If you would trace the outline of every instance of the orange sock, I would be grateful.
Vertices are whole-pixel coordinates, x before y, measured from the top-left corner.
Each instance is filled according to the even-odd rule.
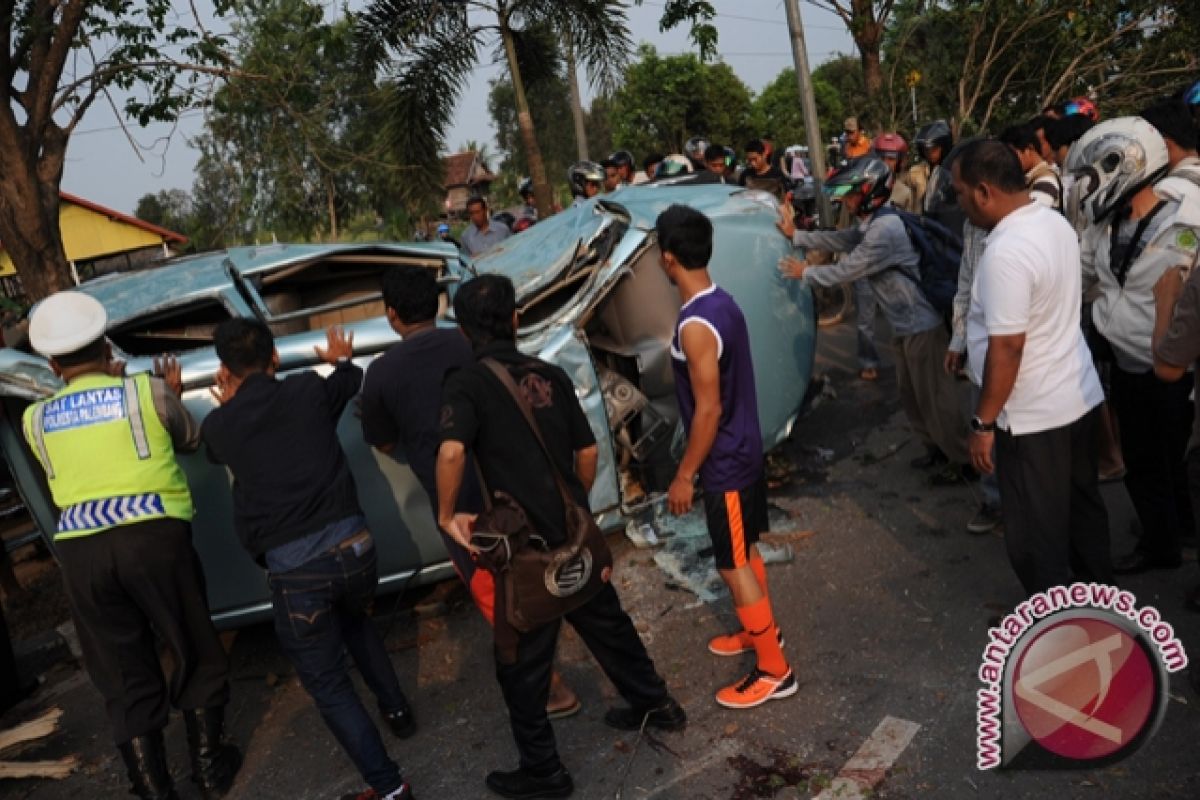
[[[782,677],[788,672],[788,666],[778,641],[769,599],[765,597],[747,606],[739,607],[735,609],[741,623],[752,641],[757,656],[758,668],[776,677]]]

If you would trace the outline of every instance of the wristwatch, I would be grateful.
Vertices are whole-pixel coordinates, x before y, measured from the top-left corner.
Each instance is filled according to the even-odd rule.
[[[996,422],[985,423],[978,415],[971,417],[970,424],[971,430],[975,433],[981,434],[994,432],[996,428]]]

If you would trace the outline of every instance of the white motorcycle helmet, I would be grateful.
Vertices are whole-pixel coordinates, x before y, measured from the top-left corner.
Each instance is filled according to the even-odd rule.
[[[1133,194],[1158,180],[1168,169],[1168,152],[1163,138],[1151,124],[1139,117],[1122,117],[1101,122],[1090,129],[1070,147],[1063,171],[1073,180],[1066,202],[1068,216],[1082,213],[1088,222],[1095,224],[1105,219]]]

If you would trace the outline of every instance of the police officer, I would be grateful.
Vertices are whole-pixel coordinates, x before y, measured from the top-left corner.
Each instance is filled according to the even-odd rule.
[[[47,298],[34,310],[29,327],[30,341],[67,385],[54,395],[25,409],[23,433],[44,469],[52,496],[61,514],[53,537],[88,674],[105,700],[115,741],[126,763],[133,794],[145,800],[176,800],[162,741],[169,705],[183,709],[194,780],[206,798],[219,797],[228,790],[241,763],[240,751],[222,740],[224,706],[228,703],[227,656],[211,623],[202,568],[191,541],[192,502],[187,482],[174,451],[196,449],[200,430],[181,402],[182,382],[178,362],[170,358],[155,362],[156,377],[143,373],[124,378],[124,363],[114,360],[105,335],[107,317],[104,307],[89,295],[67,290]],[[172,673],[164,680],[155,637],[162,640],[171,654]]]

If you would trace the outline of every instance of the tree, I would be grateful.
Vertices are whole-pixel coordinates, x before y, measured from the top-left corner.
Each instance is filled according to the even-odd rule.
[[[753,101],[753,117],[756,129],[763,134],[772,136],[781,148],[793,144],[802,144],[807,142],[794,68],[786,68],[770,83],[762,91]],[[832,85],[814,74],[812,79],[820,127],[822,131],[839,130],[845,112],[842,97]]]
[[[255,0],[238,5],[241,15],[232,29],[239,43],[237,59],[254,78],[231,78],[214,96],[206,127],[214,142],[232,153],[242,183],[243,209],[257,227],[283,236],[305,238],[318,235],[337,240],[342,219],[361,212],[364,199],[362,173],[396,168],[392,152],[362,136],[352,142],[357,127],[371,117],[371,97],[377,89],[373,77],[349,67],[353,27],[347,19],[330,24],[324,23],[324,10],[316,0]]]
[[[98,98],[115,105],[111,91],[138,89],[125,104],[124,113],[142,125],[155,120],[170,120],[202,97],[211,77],[232,72],[222,38],[209,33],[198,18],[193,22],[175,18],[172,0],[144,0],[139,4],[120,0],[29,0],[3,3],[4,44],[0,51],[0,86],[8,97],[0,114],[0,240],[11,255],[27,295],[33,300],[74,285],[59,232],[59,188],[70,138]],[[217,14],[225,12],[226,0],[215,0]]]
[[[360,59],[372,69],[388,68],[393,98],[391,131],[397,143],[431,158],[440,149],[458,97],[487,46],[506,63],[514,95],[518,124],[529,165],[539,213],[548,217],[552,212],[552,196],[527,97],[520,57],[522,49],[537,52],[547,30],[571,30],[575,57],[601,85],[611,85],[628,54],[629,38],[624,4],[615,0],[481,0],[471,3],[446,3],[439,0],[373,0],[356,20]]]
[[[567,168],[575,161],[574,129],[570,107],[570,93],[565,79],[555,74],[529,84],[528,98],[532,114],[538,123],[545,167],[552,183],[562,183]],[[488,110],[496,130],[496,144],[505,157],[499,166],[502,171],[525,177],[529,174],[528,159],[520,133],[511,81],[499,79],[492,82],[488,98]]]
[[[844,22],[860,52],[866,98],[870,104],[881,97],[883,88],[883,77],[881,63],[881,51],[885,33],[895,0],[809,0],[812,4],[837,14]],[[923,0],[917,0],[918,6],[923,5]]]
[[[187,191],[175,188],[143,195],[137,203],[134,214],[139,219],[169,230],[191,236],[193,210],[191,198]]]
[[[623,0],[475,0],[450,4],[441,0],[373,0],[357,18],[361,60],[370,69],[387,69],[391,79],[390,134],[396,146],[432,159],[440,152],[459,95],[486,47],[507,64],[519,126],[540,215],[552,214],[552,196],[525,88],[522,52],[545,52],[538,45],[549,31],[560,40],[569,35],[575,63],[584,66],[596,86],[610,91],[628,58],[631,44]],[[711,22],[716,13],[713,4],[704,0],[666,0],[659,25],[662,30],[690,21],[692,40],[706,59],[715,53],[717,30]],[[428,182],[434,175],[428,172],[421,177]]]
[[[710,140],[738,147],[748,138],[758,133],[751,124],[751,92],[726,63],[706,64],[694,55],[660,57],[652,46],[642,45],[638,52],[638,60],[626,69],[622,86],[613,95],[610,123],[612,127],[614,146],[640,154],[655,151],[666,153],[682,153],[687,139],[700,134]]]
[[[1200,60],[1192,43],[1200,33],[1200,13],[1190,0],[1091,0],[1082,8],[1077,0],[950,0],[930,6],[911,0],[897,6],[895,23],[884,45],[889,69],[887,85],[893,115],[908,102],[903,78],[914,70],[922,74],[917,94],[927,118],[942,116],[951,120],[957,132],[990,131],[1031,116],[1046,104],[1079,95],[1093,96],[1107,116],[1135,112],[1145,101],[1174,89],[1200,69]]]

